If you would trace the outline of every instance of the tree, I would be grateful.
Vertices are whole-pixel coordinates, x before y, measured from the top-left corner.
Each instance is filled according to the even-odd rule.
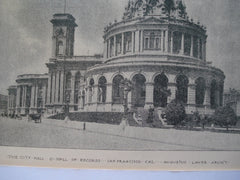
[[[174,100],[169,104],[168,105],[165,111],[165,116],[167,120],[167,123],[172,125],[177,126],[179,125],[185,120],[186,116],[185,108],[183,104],[179,102],[178,102],[175,100]]]
[[[226,127],[227,130],[227,132],[230,126],[235,126],[237,122],[237,118],[236,114],[233,109],[230,106],[226,105],[228,106],[220,107],[217,109],[216,110],[214,116],[214,120],[215,124],[220,126],[221,127]]]
[[[174,0],[165,0],[164,3],[164,9],[168,16],[170,17],[171,13],[171,12],[175,10],[175,5]]]

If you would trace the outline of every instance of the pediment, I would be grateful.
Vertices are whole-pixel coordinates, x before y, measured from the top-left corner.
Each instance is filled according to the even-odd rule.
[[[142,20],[137,23],[138,24],[159,24],[167,22],[165,19],[161,19],[158,17],[159,18],[155,17],[149,17],[147,18]]]

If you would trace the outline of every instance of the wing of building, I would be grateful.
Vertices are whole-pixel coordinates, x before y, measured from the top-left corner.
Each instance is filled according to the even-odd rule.
[[[9,87],[9,95],[12,95],[16,101],[13,105],[11,112],[21,113],[22,115],[39,111],[44,111],[50,114],[58,113],[63,111],[65,105],[68,104],[70,111],[107,112],[124,112],[123,100],[127,98],[128,109],[144,108],[147,109],[153,107],[161,109],[166,107],[168,103],[175,99],[185,104],[188,114],[197,110],[201,113],[208,114],[213,113],[215,108],[223,105],[223,91],[225,75],[221,70],[214,67],[206,60],[206,50],[207,36],[205,27],[188,18],[185,5],[181,0],[175,0],[171,6],[167,6],[164,0],[153,1],[131,0],[126,6],[122,21],[111,23],[104,29],[104,50],[103,55],[85,56],[74,56],[74,32],[77,25],[73,16],[69,14],[54,14],[51,22],[53,26],[52,45],[52,56],[47,64],[49,70],[48,74],[40,75],[22,75],[17,78],[17,87]],[[125,79],[131,82],[131,90],[126,94],[122,85]]]

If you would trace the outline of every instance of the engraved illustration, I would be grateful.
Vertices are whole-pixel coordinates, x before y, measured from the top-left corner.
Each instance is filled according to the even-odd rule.
[[[0,146],[100,150],[153,151],[240,151],[240,133],[239,124],[240,110],[239,55],[239,21],[238,2],[234,0],[225,1],[158,0],[123,0],[119,1],[97,0],[75,0],[71,1],[57,0],[31,1],[23,0],[14,5],[14,0],[8,1],[3,0],[2,5],[10,10],[2,10],[0,20],[3,37],[1,48],[1,71],[10,77],[1,77],[1,92],[9,96],[0,96],[0,100],[3,105],[2,115],[0,119]],[[200,21],[207,22],[207,28]],[[12,13],[8,20],[6,15]],[[196,15],[199,19],[190,17]],[[225,16],[217,17],[220,13]]]

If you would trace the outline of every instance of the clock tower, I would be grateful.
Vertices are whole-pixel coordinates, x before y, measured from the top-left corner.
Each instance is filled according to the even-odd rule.
[[[75,18],[70,14],[54,14],[52,19],[51,22],[53,25],[52,47],[52,58],[65,57],[72,57],[74,54],[74,37],[75,27],[77,27],[77,25],[75,22]]]

